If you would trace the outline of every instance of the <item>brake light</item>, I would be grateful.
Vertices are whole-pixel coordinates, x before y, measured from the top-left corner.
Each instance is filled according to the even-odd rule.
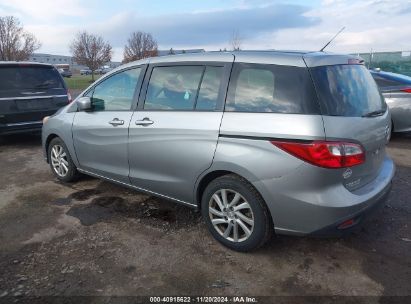
[[[411,88],[405,88],[400,90],[403,92],[410,93],[411,93]]]
[[[72,101],[72,97],[70,92],[68,91],[67,90],[68,103],[71,103]]]
[[[317,166],[327,168],[340,168],[356,166],[365,162],[365,152],[361,145],[344,142],[322,141],[313,141],[308,143],[294,142],[271,141],[272,144],[298,158]]]

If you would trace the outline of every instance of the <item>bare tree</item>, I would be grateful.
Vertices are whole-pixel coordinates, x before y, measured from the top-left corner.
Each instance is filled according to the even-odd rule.
[[[242,39],[238,30],[234,30],[230,39],[230,44],[233,51],[237,51],[241,50],[242,40]]]
[[[41,45],[34,35],[30,33],[25,31],[21,25],[20,21],[15,17],[11,16],[4,17],[0,17],[0,61],[18,61],[27,60],[32,53],[36,50],[40,48]]]
[[[105,63],[110,62],[112,55],[112,49],[111,45],[107,42],[100,36],[96,35],[83,31],[84,32],[79,32],[75,38],[70,45],[70,49],[74,60],[79,64],[87,66],[92,72],[92,79],[94,82],[94,72]]]
[[[149,57],[157,56],[158,52],[157,47],[157,42],[150,33],[148,33],[137,31],[138,32],[133,32],[128,40],[127,44],[124,49],[124,57],[123,62],[129,62]]]

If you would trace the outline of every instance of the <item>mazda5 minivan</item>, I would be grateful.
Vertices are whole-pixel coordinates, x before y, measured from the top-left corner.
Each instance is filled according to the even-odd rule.
[[[241,51],[178,55],[141,60],[121,66],[98,80],[82,93],[75,101],[44,121],[42,137],[46,159],[56,177],[63,182],[74,181],[80,172],[199,209],[212,235],[225,246],[238,251],[248,251],[263,245],[273,233],[297,235],[338,235],[359,225],[370,210],[383,203],[389,192],[394,172],[394,164],[386,154],[385,147],[389,139],[391,121],[387,106],[369,72],[358,57],[317,52],[253,52]]]

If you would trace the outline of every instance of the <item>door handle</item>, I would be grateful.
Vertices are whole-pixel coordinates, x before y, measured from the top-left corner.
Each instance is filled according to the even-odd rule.
[[[119,120],[118,118],[115,118],[111,121],[109,121],[109,125],[110,124],[113,126],[123,125],[124,124],[124,120]]]
[[[137,125],[146,126],[150,125],[154,123],[155,122],[151,120],[147,117],[143,118],[143,120],[138,120],[134,123]]]

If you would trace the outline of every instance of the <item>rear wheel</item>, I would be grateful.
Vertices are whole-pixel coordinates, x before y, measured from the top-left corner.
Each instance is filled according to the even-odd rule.
[[[76,167],[71,158],[67,148],[63,141],[57,137],[50,142],[48,149],[48,158],[52,172],[58,179],[64,182],[70,182],[75,180],[78,178],[79,174]]]
[[[253,186],[245,180],[235,175],[226,175],[216,179],[209,184],[205,190],[202,199],[202,215],[210,232],[219,242],[233,250],[240,251],[249,251],[257,248],[261,246],[271,237],[273,230],[272,220],[265,203],[261,196]]]

